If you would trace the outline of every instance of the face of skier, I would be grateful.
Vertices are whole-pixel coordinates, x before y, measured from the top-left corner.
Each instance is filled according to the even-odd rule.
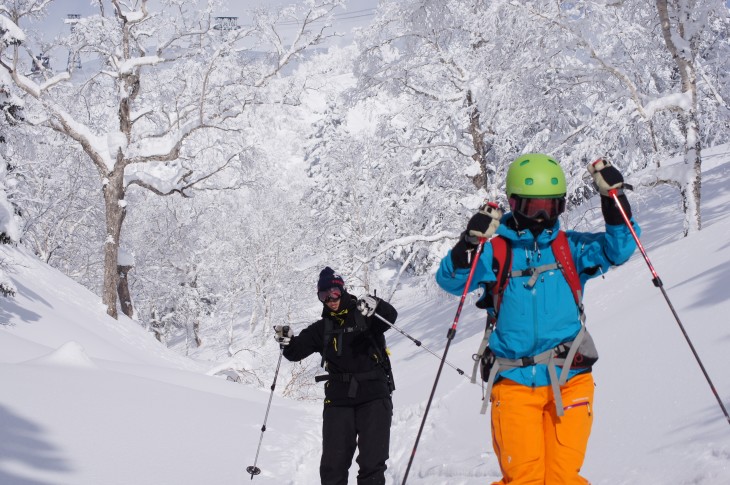
[[[327,302],[326,304],[329,309],[333,311],[337,311],[339,309],[340,303],[341,300],[339,299],[336,300]]]

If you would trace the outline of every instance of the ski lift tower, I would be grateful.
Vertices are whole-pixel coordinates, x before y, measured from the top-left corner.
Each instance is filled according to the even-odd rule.
[[[68,59],[67,64],[67,70],[71,71],[74,69],[81,69],[81,65],[79,53],[73,51],[69,51]],[[68,14],[64,22],[70,25],[70,29],[73,34],[75,30],[76,25],[81,18],[80,14]]]
[[[30,76],[41,76],[42,72],[51,70],[50,61],[50,57],[42,53],[37,55],[36,55],[31,66]]]
[[[217,30],[224,32],[237,30],[241,28],[238,24],[238,17],[215,17],[215,23],[213,27],[216,31]]]

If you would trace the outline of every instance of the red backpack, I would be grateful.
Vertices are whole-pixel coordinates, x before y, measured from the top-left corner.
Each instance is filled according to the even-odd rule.
[[[579,276],[571,253],[568,240],[565,232],[561,230],[550,244],[555,257],[556,263],[535,268],[531,268],[521,271],[512,272],[512,250],[510,241],[504,237],[498,236],[494,237],[489,241],[493,251],[493,261],[492,268],[497,280],[485,290],[485,296],[477,302],[477,306],[484,309],[494,308],[495,318],[499,311],[504,291],[509,277],[530,275],[535,279],[542,272],[554,269],[560,269],[568,284],[581,314],[583,314],[582,295],[582,289]]]

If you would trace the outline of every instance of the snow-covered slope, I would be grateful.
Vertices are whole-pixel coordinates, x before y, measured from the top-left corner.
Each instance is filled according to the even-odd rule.
[[[19,295],[0,304],[0,485],[160,485],[237,484],[251,481],[245,469],[254,462],[269,393],[206,375],[208,368],[165,349],[133,321],[108,319],[97,297],[24,252],[4,247],[1,255],[14,261],[12,276]],[[653,286],[644,259],[637,253],[627,264],[588,284],[586,293],[587,321],[602,356],[594,371],[597,384],[594,428],[583,473],[596,485],[730,484],[730,428],[659,290]],[[644,228],[644,244],[687,331],[726,406],[730,406],[730,331],[727,325],[730,303],[727,279],[730,274],[729,154],[720,152],[706,172],[703,187],[704,230],[687,238],[679,237],[682,222],[676,195],[666,188],[632,196],[636,217]],[[483,485],[501,476],[491,448],[488,417],[480,415],[481,389],[445,365],[407,483],[415,485]],[[252,480],[259,484],[318,484],[318,475],[321,404],[286,400],[276,389],[257,464],[263,473]],[[388,484],[400,484],[440,360],[395,332],[388,336],[396,374],[395,411]],[[400,311],[398,326],[440,355],[458,303],[454,298],[414,285],[399,290],[393,302]],[[483,315],[469,303],[465,309],[446,360],[469,373],[483,327]]]

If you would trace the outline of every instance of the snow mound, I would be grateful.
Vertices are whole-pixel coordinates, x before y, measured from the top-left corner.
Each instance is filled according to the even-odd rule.
[[[30,364],[89,368],[96,368],[97,366],[88,355],[82,346],[78,343],[74,341],[69,341],[51,353],[27,362]]]

